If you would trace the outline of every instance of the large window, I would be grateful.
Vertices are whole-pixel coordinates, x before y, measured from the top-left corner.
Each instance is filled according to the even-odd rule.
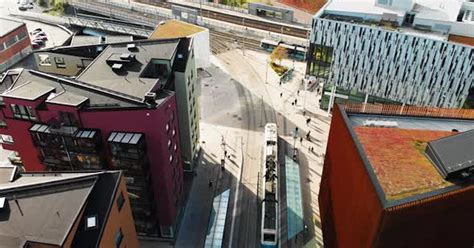
[[[310,50],[309,58],[308,58],[310,62],[308,66],[308,74],[315,76],[319,78],[328,78],[332,61],[333,49],[332,47],[323,46],[323,45],[312,44]]]
[[[28,120],[37,120],[35,112],[33,108],[29,106],[25,106],[13,104],[11,104],[11,110],[13,114],[14,117],[16,118]]]

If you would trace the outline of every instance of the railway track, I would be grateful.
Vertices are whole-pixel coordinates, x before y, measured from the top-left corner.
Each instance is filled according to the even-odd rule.
[[[241,16],[233,15],[210,10],[206,9],[202,9],[202,16],[205,17],[222,21],[232,23],[237,25],[259,29],[282,34],[306,39],[308,36],[308,29],[292,26],[270,22],[246,18]],[[167,2],[155,2],[151,4],[159,7],[171,9],[171,4]],[[200,10],[197,8],[191,7],[191,6],[173,3],[173,5]]]
[[[260,46],[260,40],[246,37],[239,35],[230,33],[226,33],[213,30],[210,30],[210,42],[211,50],[213,54],[218,54],[234,49],[238,48],[242,48],[250,50],[254,50],[258,51],[262,50]]]

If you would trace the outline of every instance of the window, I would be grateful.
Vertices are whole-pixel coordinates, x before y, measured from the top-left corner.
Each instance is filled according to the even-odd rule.
[[[174,112],[171,112],[170,118],[172,122],[174,119]]]
[[[7,48],[13,45],[17,42],[17,36],[12,37],[11,39],[7,40],[5,44],[6,45],[6,49]]]
[[[173,160],[173,155],[170,155],[169,158],[170,164]]]
[[[116,247],[119,248],[121,244],[124,237],[121,229],[120,227],[116,234],[115,241]]]
[[[176,150],[177,152],[177,144],[175,144],[173,148],[175,152]]]
[[[57,68],[66,68],[66,65],[64,61],[64,58],[60,57],[54,57],[54,60]]]
[[[0,143],[3,144],[13,144],[14,142],[12,136],[8,135],[1,134],[0,137]]]
[[[170,138],[168,141],[168,148],[171,148],[172,144],[172,142]]]
[[[35,112],[33,108],[29,106],[25,106],[13,104],[11,104],[10,106],[14,117],[17,118],[28,120],[36,120],[36,117]]]
[[[62,122],[66,125],[71,126],[78,126],[79,124],[76,119],[74,114],[70,112],[64,112],[60,111],[59,113],[61,122]]]
[[[7,124],[5,120],[0,120],[0,128],[3,127],[7,127]]]
[[[0,45],[0,51],[6,50],[5,49],[5,43],[2,42]]]
[[[25,32],[21,32],[23,33],[19,33],[17,36],[17,39],[20,40],[25,39],[23,38],[27,37],[27,33]]]
[[[173,129],[172,134],[173,138],[176,134],[176,130],[174,129]]]
[[[49,55],[43,54],[38,54],[39,61],[39,65],[42,66],[51,66],[51,61]]]
[[[123,192],[120,192],[120,195],[118,197],[116,202],[117,202],[118,210],[120,213],[120,209],[121,210],[123,206],[125,201],[124,197]]]
[[[170,127],[169,124],[166,124],[165,128],[168,133]]]
[[[97,220],[97,216],[88,216],[86,219],[86,230],[93,229],[97,228],[98,223]]]

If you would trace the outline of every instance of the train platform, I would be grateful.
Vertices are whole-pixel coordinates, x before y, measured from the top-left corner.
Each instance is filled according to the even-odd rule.
[[[210,6],[206,4],[202,4],[202,8],[203,10],[207,10],[224,13],[226,14],[244,18],[249,19],[276,24],[297,28],[305,29],[309,28],[307,26],[297,23],[278,22],[278,21],[253,15],[248,13],[244,13],[243,11],[237,11],[229,9],[221,8]],[[172,0],[167,2],[183,6],[187,6],[193,8],[199,9],[201,8],[201,4],[193,2],[187,1],[176,0]],[[209,16],[203,15],[203,17],[211,18],[213,17]]]

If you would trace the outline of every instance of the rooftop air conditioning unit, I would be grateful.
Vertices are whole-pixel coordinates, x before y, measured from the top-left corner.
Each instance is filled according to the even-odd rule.
[[[152,92],[148,92],[145,96],[144,99],[146,103],[150,103],[154,104],[156,99],[156,93]]]
[[[394,128],[396,128],[398,127],[398,123],[396,121],[380,120],[366,120],[363,122],[363,126],[376,127]]]

